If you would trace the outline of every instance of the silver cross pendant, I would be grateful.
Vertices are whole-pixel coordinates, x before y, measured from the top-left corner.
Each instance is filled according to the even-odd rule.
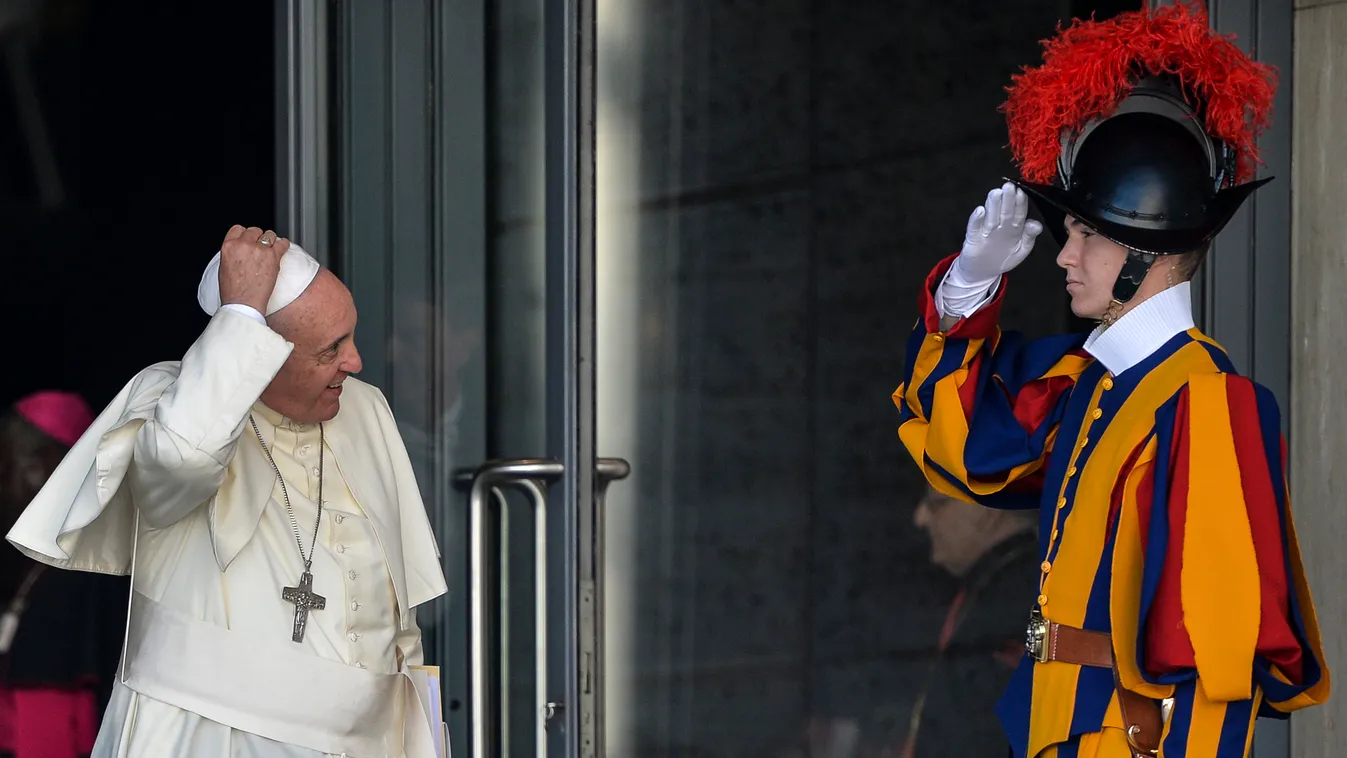
[[[325,606],[325,597],[317,594],[312,591],[313,578],[310,572],[304,571],[297,587],[283,587],[282,599],[295,605],[292,640],[297,643],[303,642],[308,616],[310,610],[323,610]]]

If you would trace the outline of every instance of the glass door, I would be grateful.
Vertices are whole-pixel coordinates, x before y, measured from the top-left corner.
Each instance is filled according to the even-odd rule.
[[[597,661],[594,511],[607,483],[627,475],[624,460],[597,460],[593,436],[593,306],[592,113],[592,4],[575,0],[292,0],[281,9],[283,34],[297,41],[289,60],[312,75],[289,71],[282,80],[324,93],[304,100],[284,132],[299,175],[306,157],[323,168],[323,177],[292,176],[291,215],[327,245],[327,259],[352,290],[361,317],[356,337],[366,360],[363,379],[383,389],[400,424],[438,539],[451,592],[418,610],[427,662],[444,668],[445,712],[456,757],[593,755]],[[304,108],[326,109],[324,119]]]
[[[820,0],[286,0],[282,37],[297,41],[285,78],[302,97],[285,130],[292,172],[283,185],[294,225],[315,237],[357,298],[366,378],[386,393],[407,441],[442,550],[451,593],[419,611],[428,660],[447,671],[445,708],[456,756],[533,756],[847,758],[1005,753],[991,709],[1011,672],[1035,569],[1033,525],[931,498],[898,441],[890,394],[901,378],[903,344],[924,274],[959,243],[968,211],[1011,170],[1000,112],[1006,82],[1065,18],[1135,8],[1136,0],[1015,0],[1005,3],[827,3]],[[1003,317],[1031,336],[1072,328],[1047,234],[1009,289]]]

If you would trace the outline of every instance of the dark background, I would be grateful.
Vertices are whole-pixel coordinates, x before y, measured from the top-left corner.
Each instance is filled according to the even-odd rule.
[[[61,204],[44,208],[21,123],[11,58],[0,59],[0,215],[4,230],[0,250],[6,268],[0,276],[0,321],[7,337],[0,374],[0,401],[6,405],[27,392],[47,388],[76,390],[98,411],[140,369],[154,362],[179,358],[207,321],[194,300],[199,274],[232,223],[269,226],[275,218],[274,163],[274,53],[272,4],[263,0],[236,0],[226,6],[161,0],[58,0],[44,4],[35,23],[0,31],[0,43],[24,49],[65,193]]]

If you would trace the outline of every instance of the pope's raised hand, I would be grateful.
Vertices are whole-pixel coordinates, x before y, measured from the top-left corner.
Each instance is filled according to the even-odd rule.
[[[961,279],[966,282],[995,282],[1003,274],[1013,269],[1028,256],[1043,227],[1038,221],[1028,220],[1028,198],[1024,192],[1008,181],[1001,187],[991,190],[987,196],[985,205],[974,210],[969,219],[962,249],[954,264]]]
[[[278,277],[280,260],[290,243],[269,230],[265,232],[257,227],[245,228],[236,224],[229,230],[221,247],[219,276],[221,303],[235,303],[249,306],[264,314]]]

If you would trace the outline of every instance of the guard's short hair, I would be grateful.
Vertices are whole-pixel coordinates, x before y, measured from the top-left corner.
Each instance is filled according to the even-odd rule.
[[[1177,278],[1181,281],[1191,281],[1206,258],[1210,250],[1211,243],[1207,242],[1197,249],[1180,255],[1175,259],[1174,271]]]

